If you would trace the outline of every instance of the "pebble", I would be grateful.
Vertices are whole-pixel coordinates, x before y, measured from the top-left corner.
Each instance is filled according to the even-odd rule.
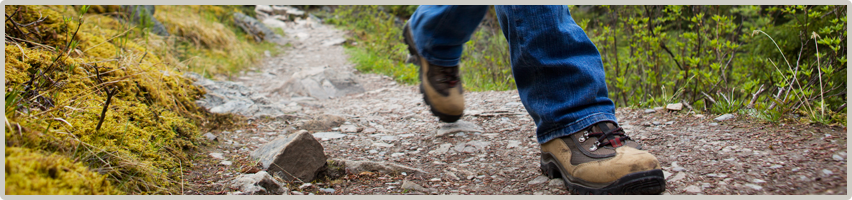
[[[689,186],[684,189],[685,192],[690,193],[696,194],[701,192],[702,191],[700,187],[693,185]]]
[[[340,138],[345,137],[346,135],[339,132],[318,132],[313,134],[314,137],[320,138],[324,140]]]
[[[224,159],[223,154],[221,153],[210,153],[209,155],[214,158],[219,159]]]
[[[391,147],[395,145],[391,144],[389,144],[380,142],[378,143],[373,143],[372,146],[383,147]]]
[[[508,143],[507,148],[511,148],[518,147],[521,142],[516,140],[509,140]]]
[[[800,170],[800,169],[801,168],[798,167],[794,168],[790,171],[795,172],[796,172]]]
[[[303,184],[300,186],[299,185],[299,189],[302,189],[303,190],[312,186],[314,185],[311,183],[305,183]]]
[[[733,114],[725,114],[723,115],[722,115],[714,119],[716,121],[723,121],[727,120],[732,119],[735,117]]]
[[[333,193],[337,190],[330,188],[319,188],[319,190],[327,193]]]
[[[378,131],[374,128],[367,128],[363,130],[362,133],[368,134],[372,134],[377,132]]]
[[[404,153],[394,153],[390,155],[392,156],[390,157],[400,157],[406,154]]]
[[[664,124],[668,125],[673,125],[674,121],[669,121]]]
[[[528,182],[529,185],[535,185],[543,183],[548,181],[548,178],[545,176],[539,176],[534,179]]]
[[[358,127],[354,125],[343,125],[339,127],[339,130],[343,132],[350,133],[354,133],[358,132]]]
[[[229,166],[233,163],[230,161],[222,161],[219,163],[226,166]]]
[[[661,123],[662,122],[654,121],[651,123],[654,125],[660,125]]]
[[[557,188],[561,188],[565,187],[564,181],[560,178],[557,178],[553,179],[548,182],[548,186],[551,187]]]
[[[664,177],[664,178],[669,179],[667,178],[671,178],[672,173],[671,173],[667,171],[663,171]]]
[[[746,186],[751,188],[755,190],[762,190],[762,187],[758,185],[750,184],[743,184]]]
[[[437,182],[442,180],[439,178],[433,178],[428,181]]]
[[[646,109],[645,108],[644,113],[648,114],[650,113],[654,113],[657,111],[653,109]]]
[[[207,133],[204,135],[207,139],[211,141],[215,141],[217,140],[217,136],[213,135],[214,134],[207,132],[209,133]]]
[[[714,187],[709,183],[702,183],[702,186],[700,187],[705,188],[709,188]]]
[[[675,182],[685,178],[686,176],[685,172],[680,172],[678,173],[674,176],[674,177],[669,180],[671,182]]]
[[[709,126],[717,126],[720,124],[713,122],[715,123],[709,123]]]
[[[752,182],[755,183],[759,184],[764,183],[766,183],[766,181],[759,179],[753,179]]]
[[[376,150],[369,150],[368,152],[371,154],[375,154],[379,152]]]
[[[773,165],[768,168],[772,169],[777,169],[783,167],[782,165],[776,165],[778,164],[774,165]]]
[[[833,172],[827,169],[823,169],[822,172],[823,174],[828,175],[832,175],[833,173]]]
[[[839,155],[835,154],[832,156],[832,160],[833,159],[837,161],[842,161],[845,159]]]
[[[679,172],[686,171],[686,169],[682,167],[675,167],[671,170]]]

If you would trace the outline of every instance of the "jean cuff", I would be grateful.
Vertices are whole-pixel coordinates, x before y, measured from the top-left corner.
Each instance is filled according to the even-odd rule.
[[[594,113],[574,122],[564,125],[562,125],[547,131],[541,134],[537,134],[537,139],[539,144],[543,144],[549,141],[560,137],[567,136],[580,131],[590,126],[600,122],[608,121],[613,122],[617,124],[617,120],[614,114],[608,113]]]
[[[432,56],[428,53],[419,49],[420,53],[430,64],[439,66],[448,67],[458,66],[460,61],[460,57],[459,59],[439,59]]]

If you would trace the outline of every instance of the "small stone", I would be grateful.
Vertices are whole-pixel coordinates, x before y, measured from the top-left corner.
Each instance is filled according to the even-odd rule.
[[[654,125],[660,125],[661,123],[662,122],[654,121],[651,123]]]
[[[709,173],[711,174],[706,174],[706,176],[711,177],[718,177],[718,175],[714,173]]]
[[[723,115],[722,115],[714,119],[716,121],[724,121],[726,120],[735,118],[736,117],[732,114],[725,114]]]
[[[377,129],[373,128],[367,128],[363,130],[362,133],[368,134],[372,134],[377,132]]]
[[[669,182],[676,182],[685,178],[686,176],[685,172],[680,172],[676,174],[673,178],[669,179]]]
[[[673,125],[674,121],[669,121],[664,124],[668,125]]]
[[[404,153],[394,153],[390,155],[392,156],[390,157],[400,157],[406,154]]]
[[[518,147],[521,142],[516,140],[509,140],[508,143],[507,148],[511,148]]]
[[[837,161],[842,161],[845,159],[839,155],[835,154],[833,156],[832,154],[832,159],[836,160]]]
[[[297,191],[292,191],[291,194],[296,195],[305,195],[301,192]]]
[[[714,187],[709,183],[702,183],[702,186],[700,187],[705,188],[709,188]]]
[[[454,180],[460,180],[460,179],[455,173],[451,172],[448,172],[446,173],[447,175],[448,176]]]
[[[666,107],[666,109],[676,111],[682,110],[683,106],[683,103],[676,103],[672,104],[668,104]]]
[[[823,169],[822,172],[824,175],[828,176],[833,174],[833,172],[827,169]]]
[[[286,188],[283,188],[279,182],[274,179],[271,175],[264,171],[261,171],[254,174],[243,174],[239,176],[232,180],[230,184],[230,188],[235,189],[239,189],[242,194],[281,194],[286,192]]]
[[[339,132],[318,132],[313,134],[314,137],[320,138],[324,140],[340,138],[345,137],[346,135]]]
[[[657,111],[653,109],[645,109],[644,112],[646,114],[654,113]]]
[[[379,139],[385,141],[393,141],[397,140],[397,137],[395,136],[383,136]]]
[[[700,193],[702,191],[700,187],[693,185],[689,186],[684,189],[685,192],[695,194]]]
[[[232,162],[230,161],[221,161],[219,164],[223,165],[228,166],[232,165]]]
[[[715,123],[709,123],[709,126],[717,126],[720,124],[713,122]]]
[[[697,114],[695,115],[694,116],[694,117],[698,118],[702,118],[706,117],[702,114]]]
[[[545,176],[539,176],[534,179],[528,182],[529,185],[535,185],[543,183],[548,181],[548,178]]]
[[[436,133],[436,136],[444,136],[448,134],[450,134],[462,132],[483,132],[482,128],[477,125],[476,124],[460,120],[454,123],[442,123]]]
[[[781,165],[776,165],[778,164],[774,165],[773,165],[768,168],[772,169],[776,169],[784,167]]]
[[[319,188],[319,190],[327,193],[333,193],[337,190],[330,188]]]
[[[214,134],[207,132],[209,133],[207,133],[204,135],[208,140],[213,141],[217,141],[217,136],[213,135]]]
[[[381,142],[377,142],[379,143],[373,143],[372,146],[383,147],[391,147],[395,145],[393,144],[389,144]]]
[[[743,184],[746,186],[751,188],[755,190],[762,190],[762,187],[761,186],[748,183],[747,184]]]
[[[793,172],[796,172],[800,170],[800,168],[798,167],[796,167],[790,170]]]
[[[671,173],[667,171],[663,171],[664,177],[666,179],[671,178],[672,173]]]
[[[686,169],[682,167],[675,167],[671,170],[678,172],[686,171]]]
[[[435,182],[441,181],[441,179],[439,178],[433,178],[428,181]]]
[[[752,182],[755,183],[759,184],[764,183],[766,183],[766,181],[759,179],[753,179]]]
[[[311,187],[314,185],[311,183],[305,183],[301,185],[300,184],[299,189],[301,189],[303,190]]]
[[[210,153],[209,155],[214,158],[219,159],[224,159],[223,154],[221,153]]]
[[[643,121],[642,126],[646,126],[647,127],[652,126],[652,124],[648,122],[644,122]]]
[[[375,154],[379,152],[376,150],[369,150],[368,153],[373,154]]]
[[[400,188],[405,189],[418,191],[429,192],[431,191],[415,183],[408,180],[404,180]]]
[[[557,188],[561,188],[565,187],[565,185],[564,181],[560,178],[556,178],[554,179],[553,179],[548,182],[548,186],[550,187]]]
[[[354,125],[343,125],[339,127],[339,129],[340,131],[346,133],[357,133],[358,131],[358,127]]]

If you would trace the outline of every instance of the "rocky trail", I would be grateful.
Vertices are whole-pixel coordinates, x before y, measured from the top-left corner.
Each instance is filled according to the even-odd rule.
[[[535,125],[521,103],[516,91],[465,92],[467,110],[460,122],[452,124],[440,123],[429,111],[415,86],[399,85],[386,76],[356,72],[340,45],[345,42],[345,32],[307,17],[307,20],[264,22],[271,27],[281,27],[287,34],[282,37],[290,42],[283,55],[267,58],[262,65],[230,81],[213,81],[196,76],[197,84],[209,90],[206,98],[197,103],[217,113],[232,113],[247,116],[246,128],[234,131],[212,131],[204,135],[211,141],[195,155],[193,167],[184,172],[184,194],[277,194],[300,195],[357,194],[545,194],[568,194],[561,179],[548,179],[539,169],[539,150],[535,138]],[[623,128],[661,161],[667,180],[666,194],[847,194],[846,128],[803,124],[768,124],[743,116],[733,115],[727,119],[717,120],[717,116],[695,114],[684,110],[619,108],[616,113]]]

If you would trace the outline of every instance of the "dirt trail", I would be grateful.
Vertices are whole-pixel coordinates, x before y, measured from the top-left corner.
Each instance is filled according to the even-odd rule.
[[[248,128],[232,132],[210,132],[218,137],[217,141],[196,156],[195,168],[187,173],[185,194],[226,194],[235,190],[227,187],[229,181],[240,172],[242,166],[250,165],[249,152],[283,134],[295,132],[304,120],[324,113],[344,117],[347,127],[355,126],[357,131],[340,138],[319,140],[329,158],[391,162],[421,169],[428,172],[424,175],[364,173],[346,175],[338,180],[319,179],[312,187],[299,188],[300,184],[289,184],[292,194],[567,194],[561,180],[548,180],[538,169],[539,150],[535,138],[535,125],[521,103],[516,91],[490,92],[466,92],[467,114],[460,120],[474,125],[478,131],[468,131],[438,136],[437,131],[441,125],[424,104],[416,86],[398,85],[388,77],[355,72],[351,79],[360,84],[364,92],[338,96],[329,99],[299,96],[305,94],[273,93],[268,85],[280,84],[275,74],[293,73],[294,68],[317,66],[341,67],[335,69],[354,71],[340,45],[323,45],[335,38],[344,38],[344,33],[329,26],[309,28],[285,29],[290,38],[301,42],[287,49],[284,55],[268,59],[268,64],[235,80],[269,99],[285,101],[295,113],[275,117],[250,117]],[[672,112],[621,108],[615,113],[630,137],[639,141],[660,160],[668,180],[666,194],[847,194],[846,128],[815,125],[785,124],[777,125],[760,123],[743,115],[721,122],[713,120],[716,116],[701,116],[686,111]],[[406,189],[411,182],[421,186],[422,190]],[[209,153],[222,153],[222,158],[212,158]],[[340,127],[334,126],[327,131],[339,131]]]

